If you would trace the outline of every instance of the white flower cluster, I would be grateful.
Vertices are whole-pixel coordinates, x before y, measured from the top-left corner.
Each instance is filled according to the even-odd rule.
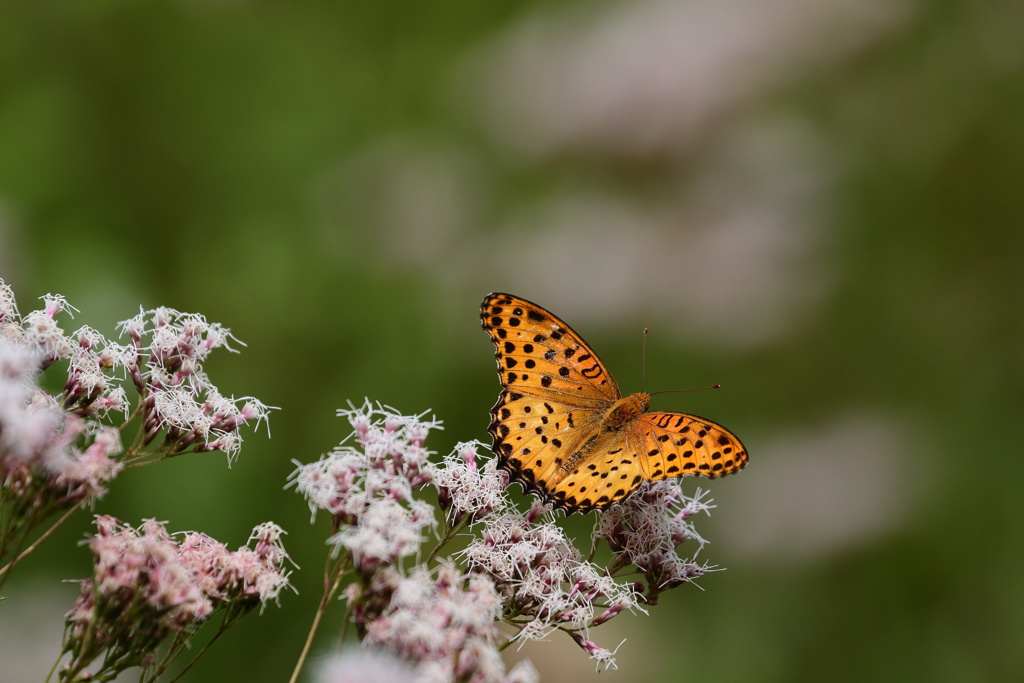
[[[125,392],[119,387],[113,386],[99,364],[100,349],[107,346],[102,337],[87,327],[68,338],[56,322],[56,314],[71,307],[60,297],[47,295],[44,308],[20,318],[11,288],[0,280],[0,484],[13,498],[25,501],[33,518],[42,519],[53,510],[81,501],[103,496],[106,484],[122,467],[116,458],[123,451],[118,429],[101,424],[98,419],[112,409],[123,410]],[[73,359],[63,398],[59,400],[39,387],[38,378],[43,369],[61,359]],[[90,376],[90,388],[83,394],[78,378]]]
[[[144,420],[143,446],[151,443],[163,432],[162,446],[171,455],[187,451],[223,451],[231,462],[241,447],[240,426],[255,420],[257,425],[267,419],[270,408],[255,398],[245,397],[239,399],[224,397],[211,382],[203,370],[202,363],[214,349],[221,348],[234,351],[229,342],[240,343],[220,324],[207,322],[202,315],[184,313],[165,307],[141,311],[138,315],[118,324],[121,331],[131,339],[132,350],[121,359],[141,397]]]
[[[73,655],[65,670],[81,670],[102,656],[104,666],[95,675],[98,680],[107,680],[108,666],[115,672],[128,666],[152,666],[153,651],[163,640],[174,637],[172,648],[185,645],[184,636],[221,610],[235,618],[277,597],[282,589],[290,586],[285,565],[290,560],[281,543],[282,530],[273,522],[256,526],[249,541],[256,540],[255,547],[244,546],[235,551],[203,533],[185,532],[178,541],[161,522],[146,519],[138,530],[108,515],[96,518],[98,533],[88,541],[93,554],[94,576],[81,582],[81,594],[67,615],[64,652]],[[67,680],[81,680],[68,675]]]
[[[368,402],[338,413],[352,425],[355,444],[343,444],[316,462],[298,466],[290,483],[306,497],[314,517],[319,509],[329,512],[338,530],[329,540],[343,565],[350,560],[361,580],[349,583],[344,591],[351,621],[357,627],[364,645],[380,647],[410,663],[414,674],[404,679],[424,683],[462,680],[483,683],[535,683],[536,673],[527,661],[506,672],[498,647],[505,638],[498,629],[505,605],[491,578],[479,572],[464,573],[447,560],[430,569],[427,563],[403,564],[402,560],[418,554],[428,531],[436,526],[435,507],[414,494],[440,475],[445,482],[458,484],[429,462],[425,439],[440,423],[423,415],[407,417],[390,408]],[[503,501],[500,489],[483,487]],[[447,461],[459,458],[460,447]]]
[[[634,565],[643,573],[647,583],[646,600],[653,604],[659,593],[703,575],[710,568],[682,558],[676,553],[679,545],[690,539],[698,542],[697,553],[705,543],[689,520],[699,512],[707,514],[714,507],[709,499],[705,501],[706,493],[698,489],[692,497],[683,496],[677,480],[665,480],[645,484],[622,504],[611,508],[602,515],[594,533],[595,540],[605,540],[616,555],[616,562],[619,566]]]
[[[11,469],[18,463],[31,463],[41,470],[58,473],[70,449],[69,437],[72,442],[83,429],[79,419],[74,418],[74,426],[63,427],[70,419],[51,398],[35,385],[40,359],[38,354],[27,346],[0,337],[0,467]]]
[[[90,539],[95,565],[95,578],[83,582],[83,595],[69,617],[71,624],[86,624],[97,616],[95,605],[100,601],[105,607],[98,613],[120,618],[121,609],[150,609],[160,615],[158,622],[169,631],[180,631],[206,619],[218,607],[233,601],[248,601],[263,604],[277,599],[282,589],[290,586],[285,564],[291,561],[282,544],[283,529],[271,521],[255,527],[249,541],[256,541],[255,547],[242,546],[236,551],[200,532],[185,532],[178,541],[166,529],[163,523],[146,519],[138,531],[110,516],[98,516],[97,521],[98,533]],[[121,627],[130,629],[138,624],[133,619],[125,619]]]
[[[34,383],[35,376],[58,361],[67,361],[68,375],[59,402],[59,411],[90,419],[103,419],[113,412],[121,412],[126,420],[130,412],[125,390],[121,385],[125,373],[131,378],[139,395],[145,431],[137,446],[147,446],[163,433],[159,447],[169,456],[187,451],[224,451],[230,460],[236,456],[241,444],[240,425],[266,420],[269,408],[250,396],[237,399],[222,396],[203,371],[202,363],[217,347],[231,349],[231,332],[217,323],[208,323],[201,315],[182,313],[165,307],[144,311],[118,325],[132,343],[123,345],[109,341],[88,325],[66,335],[57,320],[58,314],[76,310],[60,295],[45,295],[43,308],[20,317],[11,288],[0,280],[0,339],[8,347],[0,350],[5,365],[16,367],[19,381]],[[97,431],[83,429],[79,433]]]
[[[132,355],[132,348],[107,341],[98,331],[86,326],[76,331],[77,342],[69,355],[69,377],[64,390],[65,402],[78,407],[79,411],[102,417],[113,411],[121,412],[127,419],[129,408],[124,388],[119,385],[120,378],[111,377],[110,370],[117,368],[124,368]]]
[[[515,616],[520,641],[546,639],[554,630],[563,629],[579,634],[581,643],[592,657],[607,668],[615,666],[611,653],[592,644],[588,638],[589,628],[604,622],[624,610],[643,609],[632,585],[617,582],[599,566],[581,559],[579,552],[552,519],[531,522],[528,516],[517,512],[504,512],[483,518],[481,534],[462,552],[471,569],[491,577]]]
[[[479,441],[459,443],[439,466],[431,466],[433,481],[438,490],[440,504],[447,513],[451,524],[456,525],[465,518],[475,521],[494,510],[503,510],[512,506],[506,491],[508,484],[508,475],[497,468],[497,459],[492,457],[487,459],[482,468],[477,467]]]
[[[350,616],[364,645],[378,646],[413,665],[413,681],[532,681],[537,674],[528,663],[505,674],[499,653],[499,640],[544,640],[556,630],[566,631],[600,668],[616,668],[614,652],[591,641],[590,631],[625,611],[645,611],[660,592],[700,575],[708,568],[680,559],[675,549],[690,538],[704,544],[688,519],[711,507],[702,493],[687,499],[675,481],[645,485],[623,503],[597,515],[592,551],[603,540],[612,548],[612,560],[606,567],[584,559],[547,508],[536,501],[526,514],[518,510],[508,494],[508,475],[497,468],[495,457],[480,459],[478,442],[461,442],[438,464],[430,464],[423,439],[438,423],[420,416],[402,417],[395,410],[369,403],[340,412],[353,426],[356,444],[340,446],[314,464],[299,465],[290,482],[306,497],[314,517],[319,509],[330,513],[337,532],[328,540],[340,556],[337,577],[350,560],[360,578],[343,589]],[[433,510],[415,493],[432,482],[447,523],[438,544],[423,563],[406,561],[419,554],[426,530],[434,526]],[[438,550],[465,530],[468,545],[431,567]],[[496,630],[499,621],[514,629],[511,637]]]
[[[65,311],[72,315],[72,311],[78,311],[60,295],[47,294],[43,298],[44,308],[32,311],[24,316],[19,327],[21,339],[40,354],[44,367],[69,356],[73,350],[74,342],[66,335],[57,323],[56,316]],[[9,298],[13,301],[13,295]]]
[[[34,383],[37,375],[58,361],[67,360],[69,366],[61,403],[63,409],[84,417],[102,417],[113,411],[122,412],[126,417],[128,409],[123,388],[119,386],[119,379],[112,376],[112,369],[123,366],[130,349],[108,341],[94,329],[84,326],[70,335],[66,334],[57,321],[58,313],[76,311],[62,296],[49,294],[43,297],[45,307],[30,312],[23,317],[19,316],[12,289],[0,279],[0,341],[5,341],[11,347],[19,349],[24,357],[12,359],[29,383]],[[12,364],[10,357],[6,363]]]
[[[444,683],[461,680],[503,683],[537,681],[536,674],[528,662],[521,663],[507,674],[496,644],[502,637],[497,627],[504,605],[492,581],[484,575],[462,573],[451,564],[441,563],[434,571],[418,565],[406,577],[394,570],[383,571],[375,587],[391,595],[387,608],[366,625],[366,644],[383,646],[416,664],[416,680],[425,683]]]
[[[433,507],[427,502],[413,497],[413,492],[430,482],[429,452],[423,444],[430,429],[440,428],[440,423],[420,416],[403,417],[393,409],[366,401],[361,407],[338,411],[353,427],[357,445],[342,445],[316,462],[302,465],[292,474],[290,482],[305,496],[313,515],[322,508],[337,519],[340,529],[327,541],[335,546],[336,552],[350,551],[357,567],[366,576],[380,568],[417,553],[427,531],[436,525]]]
[[[81,505],[103,495],[110,481],[127,465],[143,464],[186,452],[222,450],[231,458],[239,447],[238,429],[247,422],[265,420],[268,408],[257,400],[224,398],[203,373],[202,362],[214,348],[229,347],[230,332],[199,317],[164,308],[142,313],[120,325],[131,338],[129,346],[110,342],[88,325],[66,335],[57,318],[75,311],[61,295],[45,295],[42,308],[21,316],[11,288],[0,279],[0,586],[10,572]],[[281,528],[270,522],[255,528],[248,545],[233,552],[207,535],[191,532],[178,541],[153,519],[136,531],[111,517],[98,517],[99,533],[90,540],[96,575],[81,583],[81,594],[67,616],[60,680],[110,680],[127,667],[157,668],[157,648],[169,649],[165,662],[173,661],[197,626],[223,608],[222,631],[250,611],[276,598],[289,583]],[[138,393],[138,407],[131,411],[123,384],[130,376]],[[122,446],[121,431],[132,424],[139,430],[127,449]],[[42,387],[56,385],[64,387],[52,392]],[[50,523],[47,532],[36,529]]]

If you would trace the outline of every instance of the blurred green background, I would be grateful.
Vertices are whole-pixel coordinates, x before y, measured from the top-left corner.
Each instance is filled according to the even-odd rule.
[[[648,326],[647,390],[723,384],[723,391],[656,396],[655,406],[719,419],[744,439],[752,458],[743,474],[706,484],[720,507],[697,527],[711,542],[700,557],[729,569],[666,595],[649,616],[623,616],[594,631],[597,642],[619,650],[619,670],[601,674],[601,681],[1024,681],[1024,463],[1020,446],[1024,375],[1024,4],[1007,1],[652,0],[479,3],[201,0],[64,2],[0,2],[0,276],[14,287],[24,313],[46,292],[60,292],[82,311],[68,328],[87,323],[108,334],[141,306],[197,311],[230,327],[248,348],[213,358],[207,369],[224,394],[253,395],[279,408],[266,432],[248,433],[240,459],[229,471],[221,454],[187,457],[123,475],[96,509],[134,523],[151,516],[238,546],[256,523],[272,518],[287,529],[299,592],[229,632],[185,680],[285,681],[298,655],[320,593],[326,517],[311,527],[305,502],[282,487],[294,464],[319,458],[347,432],[334,409],[369,397],[411,414],[430,409],[446,424],[430,445],[443,454],[459,440],[482,439],[498,388],[490,344],[478,324],[478,302],[489,291],[510,291],[543,304],[570,322],[601,353],[625,392],[640,389],[640,329]],[[87,576],[89,516],[82,514],[16,573],[0,612],[0,656],[7,681],[41,681],[58,650],[62,617],[77,591],[60,580]],[[548,681],[596,679],[592,664],[566,637],[523,649]],[[329,651],[342,611],[328,617],[315,649]]]

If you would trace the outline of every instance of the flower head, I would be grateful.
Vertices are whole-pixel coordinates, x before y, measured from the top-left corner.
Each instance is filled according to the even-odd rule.
[[[106,492],[105,484],[120,471],[117,457],[122,452],[119,431],[64,410],[56,400],[37,386],[39,352],[24,344],[0,338],[0,483],[12,497],[23,501],[22,514],[41,519],[54,510],[66,507],[79,501],[98,498]]]
[[[368,576],[382,566],[394,563],[398,559],[416,554],[424,538],[424,530],[433,528],[436,523],[432,507],[424,501],[412,500],[406,505],[392,497],[372,497],[360,512],[354,524],[344,525],[340,531],[327,541],[337,548],[343,547],[351,552],[360,571]]]
[[[595,541],[604,539],[615,553],[618,566],[634,565],[643,573],[648,585],[647,600],[654,603],[659,592],[701,576],[709,567],[678,557],[677,547],[688,540],[696,540],[699,550],[705,542],[693,527],[691,518],[701,512],[708,513],[714,507],[706,497],[706,493],[698,489],[692,497],[683,496],[678,482],[666,480],[647,484],[621,504],[613,507],[603,514],[594,532]]]
[[[11,327],[17,329],[17,338],[21,337],[20,325],[18,322],[20,318],[13,290],[9,285],[0,280],[0,336],[7,337]]]
[[[357,446],[345,445],[345,440],[333,451],[314,463],[302,464],[292,473],[289,483],[305,496],[314,516],[317,510],[324,509],[344,524],[355,524],[376,502],[384,499],[409,505],[413,492],[430,482],[433,472],[428,463],[430,453],[423,444],[430,429],[440,428],[440,421],[422,419],[423,415],[410,417],[402,416],[392,409],[366,401],[361,407],[339,411],[339,415],[347,418],[352,427]],[[416,517],[424,517],[421,510]]]
[[[235,552],[203,533],[187,532],[176,539],[161,522],[146,519],[137,530],[108,515],[96,518],[98,532],[88,541],[93,554],[94,578],[81,581],[81,594],[67,614],[68,627],[65,634],[65,653],[72,653],[74,659],[65,666],[81,669],[103,654],[105,666],[146,666],[153,658],[153,651],[169,637],[186,634],[208,620],[216,611],[231,609],[234,618],[279,596],[280,589],[289,585],[284,564],[289,559],[280,543],[281,528],[269,522],[254,529],[252,539],[257,541],[255,548],[244,546]]]
[[[599,625],[624,610],[641,609],[633,585],[618,583],[600,567],[581,558],[579,552],[552,519],[539,520],[534,514],[509,513],[486,516],[483,520],[479,538],[471,542],[463,554],[472,570],[490,576],[501,593],[519,628],[516,638],[522,643],[528,640],[544,640],[557,629],[565,629],[571,632],[585,632],[592,626]]]
[[[251,397],[227,398],[220,393],[203,370],[203,363],[212,351],[220,347],[234,352],[231,342],[242,344],[223,325],[209,322],[200,314],[184,313],[165,307],[151,310],[140,310],[139,314],[119,323],[120,332],[130,338],[131,346],[119,347],[109,354],[110,362],[121,365],[126,369],[141,397],[144,416],[145,444],[153,443],[162,432],[161,446],[171,455],[189,451],[203,452],[217,450],[226,453],[230,464],[241,447],[240,426],[265,421],[272,408]]]
[[[24,331],[24,339],[27,343],[38,351],[46,367],[58,360],[68,357],[74,348],[74,343],[72,339],[66,336],[56,320],[58,314],[66,311],[71,315],[76,309],[68,303],[64,297],[59,295],[48,294],[42,297],[45,305],[43,309],[34,310],[25,316],[22,322],[22,327]]]
[[[366,642],[385,647],[408,661],[419,663],[418,672],[433,679],[433,674],[444,672],[447,680],[460,680],[472,673],[475,680],[500,681],[506,672],[497,648],[500,635],[496,623],[501,614],[502,602],[493,583],[484,577],[464,574],[450,564],[442,563],[434,572],[418,566],[406,577],[399,578],[389,602],[380,615],[368,624]]]
[[[618,668],[615,662],[614,656],[621,644],[613,651],[601,647],[592,642],[581,633],[574,633],[573,638],[581,648],[589,654],[591,658],[596,661],[598,671],[603,666],[605,670]]]
[[[66,483],[73,497],[89,499],[102,497],[106,491],[105,484],[120,472],[122,465],[117,458],[122,452],[120,433],[117,428],[108,426],[97,426],[91,443],[83,452],[73,454],[57,478],[57,483]]]
[[[504,511],[511,506],[506,492],[509,480],[507,473],[497,468],[496,458],[488,458],[481,468],[477,466],[479,442],[465,442],[457,445],[451,454],[445,457],[441,465],[432,467],[432,479],[439,492],[440,505],[446,510],[452,524],[457,524],[465,515],[474,521],[494,511]]]

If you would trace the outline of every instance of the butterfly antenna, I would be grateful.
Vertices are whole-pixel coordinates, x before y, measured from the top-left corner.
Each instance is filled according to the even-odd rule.
[[[721,388],[721,384],[711,385],[711,386],[696,388],[688,389],[684,389],[664,390],[656,392],[652,392],[650,395],[654,395],[666,393],[678,393],[695,391],[699,391],[711,389],[717,389]]]
[[[642,373],[641,392],[643,392],[645,387],[646,371],[646,345],[648,333],[648,328],[644,327],[643,332],[642,355]]]
[[[642,359],[642,371],[641,392],[645,391],[646,369],[646,344],[649,331],[646,327],[643,330]],[[651,392],[651,396],[658,394],[669,393],[678,393],[694,391],[698,391],[721,388],[720,384],[710,386],[690,389],[663,390],[656,392]]]

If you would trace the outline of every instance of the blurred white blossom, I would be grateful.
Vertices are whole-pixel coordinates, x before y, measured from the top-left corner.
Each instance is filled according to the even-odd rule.
[[[404,660],[384,649],[349,648],[322,660],[319,664],[315,679],[316,683],[419,683],[419,679],[412,668]]]

